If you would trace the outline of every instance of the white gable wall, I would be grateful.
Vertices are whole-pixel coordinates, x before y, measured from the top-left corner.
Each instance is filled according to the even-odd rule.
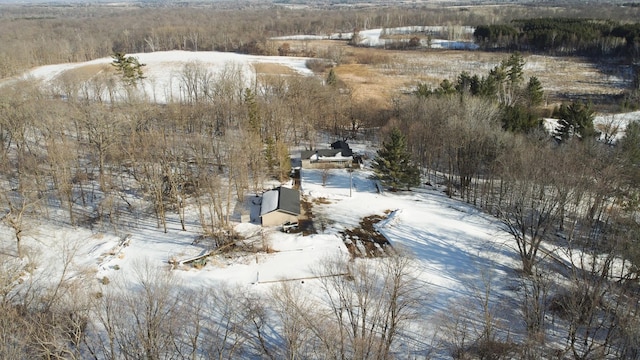
[[[287,222],[298,222],[298,217],[294,215],[289,214],[276,210],[261,216],[262,220],[262,226],[279,226]]]

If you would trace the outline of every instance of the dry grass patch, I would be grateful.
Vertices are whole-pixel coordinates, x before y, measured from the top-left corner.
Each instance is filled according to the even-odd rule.
[[[374,78],[380,76],[380,74],[369,66],[361,64],[349,64],[345,65],[341,65],[336,67],[335,71],[337,76],[344,80],[343,78],[348,76],[355,81],[366,82],[370,81]]]
[[[331,204],[331,201],[329,199],[322,197],[318,197],[320,198],[314,198],[313,201],[316,204]]]
[[[281,64],[271,63],[254,63],[252,65],[257,74],[270,75],[297,75],[297,72],[289,67]]]
[[[390,100],[393,94],[410,85],[411,79],[399,76],[388,76],[369,66],[360,64],[349,64],[336,67],[336,74],[339,79],[346,84],[351,91],[354,100],[362,102],[366,101],[371,102],[385,106],[390,106]]]
[[[425,83],[436,88],[445,78],[453,82],[461,72],[466,72],[472,75],[485,76],[502,61],[508,59],[509,53],[474,51],[448,50],[392,50],[351,47],[342,42],[334,41],[334,48],[338,48],[343,54],[342,61],[336,68],[337,77],[352,90],[356,100],[373,99],[377,102],[388,102],[392,95],[414,89],[418,83]],[[621,95],[627,84],[622,80],[625,69],[615,64],[596,65],[584,59],[572,57],[558,57],[524,54],[526,65],[524,69],[525,79],[535,75],[542,83],[550,105],[572,100],[590,98],[594,95],[604,98]],[[304,46],[313,47],[318,43],[320,47],[330,49],[328,42],[324,40],[320,42],[310,41]]]
[[[71,69],[65,71],[57,77],[62,78],[73,79],[77,81],[86,81],[103,72],[110,73],[115,73],[115,69],[109,64],[91,64],[81,66]]]

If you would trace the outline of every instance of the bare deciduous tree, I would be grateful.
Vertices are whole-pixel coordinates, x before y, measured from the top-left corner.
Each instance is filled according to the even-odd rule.
[[[327,300],[328,316],[334,327],[332,338],[328,339],[324,333],[317,333],[323,345],[337,341],[338,345],[332,345],[330,349],[325,349],[328,353],[338,357],[365,359],[370,358],[389,358],[401,334],[410,320],[417,316],[418,306],[425,297],[427,289],[417,285],[413,276],[410,259],[402,255],[395,254],[381,259],[377,264],[366,261],[346,262],[339,260],[334,260],[326,263],[323,273],[338,274],[347,271],[347,276],[331,276],[321,278],[321,284]],[[326,332],[328,328],[321,328]]]
[[[520,166],[522,172],[513,179],[503,179],[503,187],[508,188],[506,201],[500,211],[500,217],[505,225],[507,230],[512,236],[515,242],[518,254],[522,262],[522,269],[525,274],[531,275],[537,260],[543,242],[555,233],[556,220],[560,211],[560,201],[561,195],[556,187],[549,186],[549,178],[546,174],[545,161],[553,161],[551,154],[545,153],[542,149],[535,153],[526,154]]]

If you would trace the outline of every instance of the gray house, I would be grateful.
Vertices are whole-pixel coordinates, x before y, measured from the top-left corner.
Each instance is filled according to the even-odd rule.
[[[301,152],[301,168],[341,168],[347,166],[353,159],[353,151],[345,141],[340,140],[330,144],[331,149],[320,149]]]
[[[280,186],[274,189],[268,191],[263,194],[262,199],[260,215],[263,226],[278,226],[290,222],[298,222],[298,217],[301,213],[300,208],[300,191]]]

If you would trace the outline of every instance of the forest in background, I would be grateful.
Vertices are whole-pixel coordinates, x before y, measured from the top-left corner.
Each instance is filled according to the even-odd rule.
[[[167,50],[212,51],[230,51],[254,54],[277,55],[277,47],[270,46],[269,37],[302,34],[350,33],[357,29],[364,29],[418,25],[466,25],[470,26],[506,24],[515,19],[553,17],[607,19],[616,19],[621,22],[634,22],[638,17],[638,8],[623,7],[615,4],[583,5],[573,4],[569,7],[512,5],[493,7],[472,6],[466,7],[435,6],[364,8],[341,7],[334,10],[322,8],[291,9],[270,4],[252,3],[229,4],[225,2],[190,6],[116,5],[30,5],[26,6],[4,5],[0,6],[0,40],[4,46],[0,49],[0,78],[15,75],[35,66],[68,62],[80,62],[110,56],[115,52],[134,53]]]
[[[247,88],[233,69],[215,76],[195,63],[184,67],[181,79],[190,89],[189,96],[166,104],[149,103],[116,71],[83,83],[63,78],[51,88],[26,79],[0,86],[0,172],[2,223],[15,234],[15,257],[22,258],[21,239],[33,218],[116,232],[126,226],[123,214],[154,217],[165,232],[168,212],[182,216],[187,199],[198,207],[203,236],[220,249],[234,240],[229,234],[231,207],[248,193],[261,190],[268,179],[289,179],[289,149],[294,146],[316,148],[319,134],[379,142],[396,127],[406,136],[407,148],[428,183],[445,185],[449,194],[503,220],[522,259],[522,287],[518,304],[527,332],[524,341],[502,338],[492,332],[492,319],[483,319],[487,331],[450,352],[453,358],[543,358],[554,355],[563,358],[640,358],[639,236],[640,126],[631,123],[620,143],[598,141],[592,125],[594,112],[587,103],[575,102],[556,109],[564,125],[555,139],[540,130],[540,85],[522,76],[523,60],[506,52],[502,63],[480,77],[461,74],[455,81],[396,97],[390,110],[377,112],[353,99],[339,79],[323,83],[314,78],[273,76],[260,78],[254,88]],[[455,8],[328,10],[293,10],[272,6],[248,6],[242,9],[206,7],[8,7],[2,11],[0,60],[2,77],[12,76],[36,65],[83,61],[115,54],[165,50],[217,50],[261,54],[278,54],[268,36],[344,32],[367,28],[450,23],[473,25],[506,22],[517,18],[550,16],[635,19],[633,11],[615,6],[556,8],[509,6],[475,10]],[[125,330],[126,323],[114,324],[112,344],[92,344],[86,331],[89,309],[121,321],[117,309],[136,315],[141,311],[132,297],[96,299],[73,305],[57,294],[29,290],[18,294],[11,291],[18,269],[2,269],[2,325],[21,337],[2,335],[3,357],[81,358],[92,350],[115,358],[160,357],[177,352],[171,341],[187,333],[151,326]],[[310,356],[313,343],[294,338],[296,331],[287,334],[290,347],[276,350],[261,345],[261,323],[269,321],[266,310],[249,299],[235,300],[233,292],[221,291],[206,294],[224,306],[226,320],[239,326],[225,328],[236,343],[216,343],[220,354],[233,354],[233,345],[246,341],[257,356],[271,357],[286,353]],[[165,291],[165,280],[140,273],[146,296],[144,303],[174,317],[188,313],[198,315]],[[566,248],[582,257],[569,267],[572,283],[553,289],[549,279],[556,270],[541,251],[541,243]],[[559,355],[545,343],[551,312],[567,323],[566,345]],[[380,352],[363,354],[356,345],[379,338],[372,333],[343,348],[343,356],[391,358],[389,350],[401,337],[390,337],[380,344]],[[290,311],[301,311],[295,297],[284,286],[278,298],[283,320]],[[389,262],[389,270],[403,289],[412,289],[402,278],[403,262]],[[118,93],[122,101],[108,101],[93,96],[102,91]],[[146,206],[137,208],[127,201],[129,195],[144,199]],[[134,341],[145,330],[157,331],[157,336]],[[371,278],[365,268],[356,269],[359,281]],[[630,265],[621,273],[612,266],[618,260]],[[329,346],[318,355],[331,357]],[[393,310],[404,303],[384,304]]]

